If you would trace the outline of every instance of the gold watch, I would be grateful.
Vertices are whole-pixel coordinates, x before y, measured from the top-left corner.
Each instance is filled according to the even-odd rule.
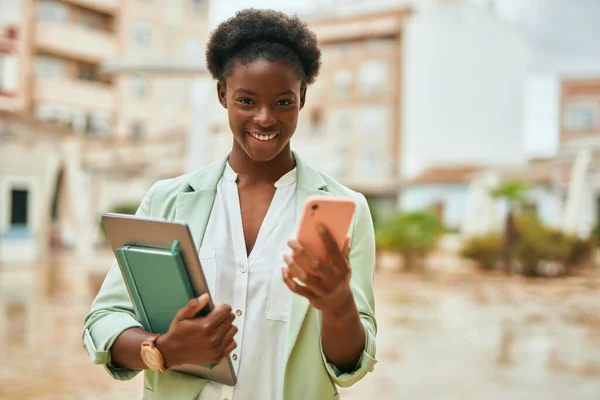
[[[156,339],[161,335],[159,334],[155,334],[147,338],[141,345],[141,357],[143,361],[148,368],[153,371],[158,371],[162,372],[165,371],[164,359],[160,351],[156,348],[155,343]]]

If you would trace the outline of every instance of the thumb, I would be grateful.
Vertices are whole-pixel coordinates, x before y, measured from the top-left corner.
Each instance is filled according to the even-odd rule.
[[[343,250],[343,254],[346,259],[350,258],[349,257],[351,242],[351,237],[349,236],[347,236],[344,245]]]
[[[206,293],[197,298],[193,298],[184,306],[178,311],[173,320],[181,320],[194,318],[197,313],[209,304],[209,297],[207,293]]]

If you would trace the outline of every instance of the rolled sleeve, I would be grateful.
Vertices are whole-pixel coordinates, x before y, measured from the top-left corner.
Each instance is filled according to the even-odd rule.
[[[372,372],[377,361],[375,358],[376,350],[376,346],[375,335],[370,330],[366,323],[363,320],[363,325],[365,329],[365,347],[359,359],[355,368],[352,372],[344,372],[328,361],[321,344],[321,352],[324,363],[329,376],[333,383],[340,387],[347,387],[351,386],[363,378],[368,372]]]
[[[110,350],[113,344],[121,333],[129,328],[138,327],[143,328],[141,324],[128,313],[111,313],[98,320],[91,328],[84,329],[83,336],[83,346],[94,364],[103,364],[110,375],[114,378],[120,380],[128,380],[134,378],[140,371],[121,368],[114,366],[111,362]]]

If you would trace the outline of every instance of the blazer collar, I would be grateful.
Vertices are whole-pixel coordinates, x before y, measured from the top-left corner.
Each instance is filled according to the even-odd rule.
[[[230,155],[230,152],[227,155],[212,163],[201,168],[194,173],[189,180],[190,187],[195,191],[201,191],[216,187],[224,171]],[[317,190],[323,190],[327,187],[326,183],[321,174],[303,161],[296,152],[292,151],[293,156],[295,160],[298,173],[298,184],[305,188]]]

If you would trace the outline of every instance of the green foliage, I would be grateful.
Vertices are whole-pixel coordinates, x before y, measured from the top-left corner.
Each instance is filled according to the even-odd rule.
[[[511,204],[517,204],[526,200],[527,196],[528,189],[528,185],[526,183],[519,181],[505,181],[491,192],[492,197],[508,201]]]
[[[138,206],[137,204],[121,204],[113,207],[110,212],[124,214],[128,214],[133,215],[136,213]]]
[[[385,221],[380,221],[379,227],[376,231],[376,238],[378,248],[399,253],[403,255],[407,269],[413,269],[414,263],[420,260],[436,248],[438,242],[444,231],[444,227],[438,216],[429,211],[415,211],[407,213],[400,213]]]
[[[540,266],[544,263],[551,262],[559,264],[566,274],[573,267],[582,266],[592,260],[595,247],[593,239],[585,240],[578,237],[565,234],[559,231],[545,227],[536,217],[529,215],[522,215],[516,218],[517,238],[514,247],[514,257],[520,266],[521,274],[528,276],[541,276]],[[502,252],[502,240],[500,236],[492,234],[480,237],[473,237],[465,242],[461,251],[461,256],[476,261],[482,269],[490,270],[500,263]]]
[[[473,237],[466,241],[460,251],[462,257],[476,262],[479,267],[485,270],[491,270],[495,268],[501,257],[502,247],[502,236],[495,234],[488,234],[488,235]]]
[[[124,204],[120,204],[113,207],[108,212],[123,214],[127,214],[134,215],[138,208],[138,204],[125,203]],[[100,235],[102,240],[105,241],[106,239],[106,235],[103,224],[101,219],[99,222]]]
[[[535,218],[527,216],[522,216],[517,219],[518,233],[518,238],[515,247],[515,258],[519,261],[523,274],[527,276],[535,276],[539,275],[539,266],[541,262],[546,261],[558,262],[565,267],[571,251],[571,239],[560,232],[545,227]]]

